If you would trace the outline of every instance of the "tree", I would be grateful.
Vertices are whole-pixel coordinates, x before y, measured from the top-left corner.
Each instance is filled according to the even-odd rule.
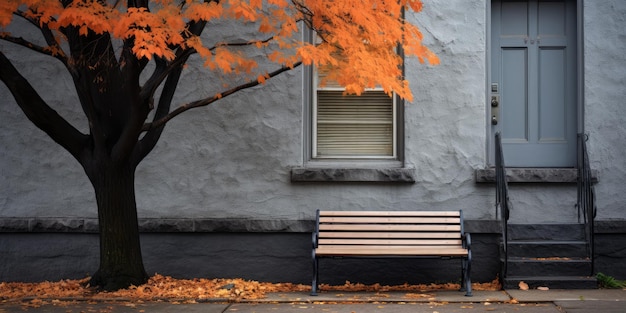
[[[156,145],[168,121],[190,109],[206,106],[241,90],[262,84],[267,80],[301,65],[327,66],[334,69],[326,79],[336,81],[346,87],[346,92],[359,94],[366,88],[381,85],[388,94],[395,93],[410,100],[412,96],[407,82],[402,78],[402,59],[397,52],[399,47],[405,55],[416,57],[422,62],[438,63],[437,57],[422,44],[419,29],[404,19],[404,10],[421,11],[420,0],[205,0],[89,0],[3,0],[0,4],[0,39],[42,54],[62,63],[71,76],[84,115],[89,125],[89,133],[80,132],[47,104],[4,52],[0,50],[0,77],[28,119],[70,153],[81,165],[94,188],[98,210],[100,241],[100,266],[91,279],[91,285],[113,290],[143,283],[149,278],[144,269],[140,248],[134,180],[135,169]],[[175,92],[182,74],[192,54],[201,57],[208,71],[240,77],[239,83],[221,87],[221,91],[209,97],[190,102],[173,104]],[[225,21],[254,26],[256,38],[227,41]],[[29,39],[8,32],[17,20],[26,21],[36,28]],[[296,34],[307,29],[314,31],[319,39],[311,43],[298,40]],[[263,51],[264,59],[260,61],[245,54],[252,49]]]

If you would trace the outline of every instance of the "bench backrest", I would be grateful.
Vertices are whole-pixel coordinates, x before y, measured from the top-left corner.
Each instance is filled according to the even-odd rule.
[[[462,246],[463,224],[462,211],[318,211],[316,231],[318,235],[317,242],[319,246],[326,245],[400,246],[422,246],[435,249],[458,248]]]

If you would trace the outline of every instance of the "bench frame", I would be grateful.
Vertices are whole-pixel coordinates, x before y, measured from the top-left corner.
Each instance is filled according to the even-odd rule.
[[[313,273],[311,295],[316,296],[318,291],[319,275],[319,258],[426,258],[461,259],[461,291],[466,291],[465,296],[472,296],[470,272],[471,268],[471,235],[464,232],[462,210],[456,211],[316,211],[316,227],[312,236],[313,246],[312,251]]]

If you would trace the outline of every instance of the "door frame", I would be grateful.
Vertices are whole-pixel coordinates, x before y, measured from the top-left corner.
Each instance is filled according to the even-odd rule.
[[[491,116],[491,84],[492,80],[491,73],[491,51],[492,45],[491,38],[492,26],[491,14],[492,2],[495,0],[486,0],[486,49],[485,53],[486,59],[486,67],[485,93],[485,125],[487,154],[486,161],[488,167],[495,167],[495,141],[492,133]],[[577,56],[576,64],[577,80],[576,84],[577,88],[577,133],[582,133],[585,131],[584,122],[584,50],[583,4],[583,0],[576,0],[576,22],[577,40],[576,44]]]

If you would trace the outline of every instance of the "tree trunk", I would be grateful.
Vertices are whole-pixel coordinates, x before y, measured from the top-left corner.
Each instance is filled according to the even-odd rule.
[[[98,210],[100,237],[100,267],[91,279],[90,284],[108,290],[115,290],[145,283],[148,279],[142,259],[139,234],[134,182],[135,166],[128,164],[115,165],[109,164],[105,166],[94,164],[89,172],[94,175],[89,175],[95,191]]]

